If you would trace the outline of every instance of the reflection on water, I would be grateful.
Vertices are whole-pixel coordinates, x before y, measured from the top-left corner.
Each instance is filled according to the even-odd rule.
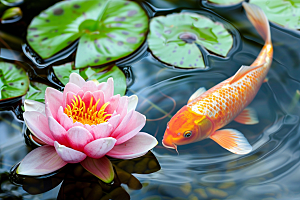
[[[87,172],[79,165],[71,165],[53,176],[36,179],[23,178],[13,179],[19,186],[10,183],[8,173],[11,167],[22,159],[31,148],[25,144],[22,134],[25,129],[23,122],[16,119],[11,111],[0,111],[0,199],[75,199],[73,195],[87,199],[124,199],[129,198],[138,200],[167,199],[188,199],[192,200],[203,199],[298,199],[300,194],[299,188],[300,180],[300,143],[299,118],[300,108],[299,103],[291,107],[291,102],[300,86],[299,76],[300,70],[300,59],[298,55],[300,51],[300,36],[299,32],[284,29],[272,24],[271,30],[274,47],[274,59],[268,75],[268,82],[263,84],[260,90],[250,106],[257,111],[260,123],[255,125],[244,125],[233,122],[225,127],[240,130],[253,147],[253,151],[247,155],[235,155],[227,151],[210,139],[178,147],[179,155],[173,150],[164,148],[161,143],[166,124],[179,108],[185,105],[191,94],[200,87],[210,88],[234,74],[242,64],[246,65],[251,64],[258,54],[262,46],[263,42],[246,18],[240,6],[222,8],[212,6],[208,8],[217,13],[231,23],[241,33],[236,35],[236,48],[228,58],[218,58],[212,55],[207,55],[207,59],[210,65],[210,70],[206,71],[173,69],[161,63],[145,48],[138,52],[135,58],[129,58],[120,64],[128,76],[129,87],[127,95],[136,94],[140,97],[137,110],[147,116],[148,121],[143,131],[155,135],[159,142],[158,146],[154,148],[153,155],[149,153],[144,157],[128,161],[118,160],[113,160],[114,168],[117,175],[112,185],[103,184]],[[167,14],[172,13],[174,8],[180,6],[185,9],[197,9],[202,5],[196,0],[181,1],[175,0],[149,0],[154,6],[162,9],[158,9],[159,14]],[[48,68],[42,69],[30,69],[30,77],[47,80],[59,87]],[[13,33],[18,36],[18,40],[8,38],[8,43],[13,49],[18,58],[29,66],[36,66],[22,54],[21,48],[15,48],[22,37],[19,33]],[[8,58],[11,52],[0,43],[1,50],[0,56]],[[9,31],[7,24],[2,30]],[[28,19],[24,11],[24,20]]]

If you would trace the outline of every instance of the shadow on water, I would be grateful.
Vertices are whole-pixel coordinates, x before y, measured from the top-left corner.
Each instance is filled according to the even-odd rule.
[[[128,88],[127,95],[137,94],[139,98],[137,110],[147,116],[147,122],[142,131],[149,133],[155,136],[159,142],[152,152],[141,158],[126,161],[112,160],[116,174],[113,184],[109,185],[103,183],[92,176],[79,165],[71,165],[54,174],[34,179],[27,177],[17,176],[13,172],[11,178],[17,186],[9,182],[9,171],[12,166],[17,163],[32,149],[29,145],[25,145],[23,135],[25,128],[23,121],[16,119],[11,111],[0,111],[0,199],[74,199],[74,195],[88,199],[162,199],[269,199],[298,199],[300,194],[299,189],[300,166],[299,159],[300,151],[299,116],[300,110],[299,103],[292,105],[292,100],[300,86],[298,74],[300,73],[300,59],[298,55],[300,44],[300,37],[299,32],[284,29],[271,23],[272,40],[274,45],[274,59],[268,75],[268,82],[263,84],[256,97],[250,105],[257,111],[260,123],[256,125],[243,125],[233,122],[224,127],[236,129],[243,133],[253,147],[253,151],[246,155],[235,155],[222,148],[216,143],[209,139],[195,143],[178,147],[179,155],[173,150],[167,149],[162,146],[161,141],[168,121],[188,100],[192,93],[200,87],[210,88],[231,76],[238,70],[241,65],[250,65],[256,57],[263,45],[263,41],[248,21],[240,4],[232,7],[222,7],[214,6],[194,0],[181,1],[177,0],[148,0],[149,5],[148,9],[161,14],[165,14],[185,10],[207,10],[215,16],[214,12],[221,16],[223,21],[228,21],[233,32],[237,31],[236,38],[236,49],[230,53],[230,57],[222,58],[206,54],[210,69],[206,71],[175,69],[160,62],[150,53],[146,43],[132,56],[122,60],[117,63],[123,70],[126,75]],[[62,84],[58,83],[51,71],[51,63],[47,66],[40,66],[26,57],[22,52],[21,45],[25,37],[26,28],[32,17],[38,14],[26,14],[31,8],[25,8],[23,20],[14,25],[4,25],[0,30],[12,34],[10,30],[15,30],[12,38],[7,36],[3,38],[12,49],[1,43],[0,58],[19,61],[25,65],[31,79],[43,81],[62,90]],[[18,110],[17,114],[21,116],[22,112]],[[5,107],[6,110],[16,109]],[[19,99],[9,104],[15,104]]]

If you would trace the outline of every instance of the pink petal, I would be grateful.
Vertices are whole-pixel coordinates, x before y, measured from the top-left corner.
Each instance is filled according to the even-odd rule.
[[[67,135],[67,131],[52,117],[48,117],[48,121],[49,127],[53,137],[55,140],[56,141],[61,144],[66,146],[70,145],[68,144]]]
[[[158,143],[155,137],[143,132],[137,133],[134,137],[127,141],[119,145],[116,145],[111,151],[107,153],[107,155],[115,158],[124,159],[132,159],[138,157],[139,157],[145,154],[151,149],[155,147]]]
[[[116,95],[111,97],[108,102],[109,102],[109,104],[105,110],[107,113],[111,114],[115,111],[116,111],[119,106],[120,100],[120,95],[118,94]],[[103,105],[100,105],[98,106],[100,110],[100,107]],[[118,111],[117,113],[119,114]]]
[[[124,118],[123,120],[111,135],[111,137],[113,137],[117,139],[118,140],[116,144],[117,145],[122,143],[128,140],[134,136],[142,129],[145,124],[146,120],[145,116],[135,111],[130,111]]]
[[[68,91],[69,92],[73,92],[71,93],[77,94],[81,89],[80,87],[73,83],[67,83],[64,89],[63,95],[63,99],[65,100],[67,96]],[[65,101],[63,106],[65,107],[66,106],[66,102]]]
[[[135,110],[138,102],[138,97],[135,95],[131,95],[133,96],[128,97],[128,103],[127,112],[130,112],[131,110]]]
[[[36,111],[45,115],[45,105],[46,104],[35,101],[26,99],[24,102],[24,105],[25,111]]]
[[[67,132],[73,125],[73,120],[66,115],[63,111],[63,107],[61,106],[58,111],[58,120],[59,122],[65,129]]]
[[[116,111],[120,114],[120,120],[123,120],[124,118],[127,114],[128,102],[128,97],[126,96],[122,96],[124,97],[121,97],[119,104],[119,105]]]
[[[84,127],[84,125],[80,122],[75,121],[77,122],[73,123],[73,127],[77,126],[85,128]]]
[[[92,132],[93,127],[95,127],[95,125],[94,125],[84,124],[83,127],[89,131],[91,134]],[[93,134],[92,133],[92,135],[93,135]]]
[[[95,98],[90,91],[86,91],[88,92],[85,92],[83,98],[82,99],[85,104],[86,107],[88,108],[90,104],[92,96],[93,98],[93,100],[92,105],[96,103]]]
[[[114,113],[109,120],[107,122],[112,125],[113,130],[115,130],[118,125],[119,125],[120,119],[120,115],[118,114],[114,115]]]
[[[61,168],[67,164],[67,162],[63,161],[60,157],[56,152],[54,147],[52,146],[46,145],[37,148],[28,153],[25,157],[21,162],[17,170],[18,174],[34,176],[42,175],[50,173],[55,171]]]
[[[53,116],[50,109],[49,105],[50,104],[46,102],[45,105],[45,111],[46,117],[50,117],[49,116],[53,117]]]
[[[114,92],[114,85],[113,78],[109,78],[107,81],[107,83],[101,83],[98,85],[98,89],[103,91],[105,95],[105,102],[106,102],[113,96]]]
[[[72,105],[73,101],[72,101],[73,99],[76,103],[76,100],[74,96],[77,96],[75,97],[79,100],[77,95],[76,94],[72,92],[68,92],[67,94],[66,92],[66,97],[65,102],[66,106],[63,107],[66,107],[67,105],[71,106],[72,109]]]
[[[54,143],[54,146],[58,155],[62,158],[61,159],[68,163],[76,163],[80,162],[86,158],[86,156],[85,154],[81,152],[65,146],[64,145],[60,145],[56,140]]]
[[[23,113],[24,120],[28,128],[31,132],[33,134],[38,138],[44,142],[48,144],[53,146],[54,139],[50,131],[47,118],[43,114],[36,111],[27,111]]]
[[[70,77],[69,78],[69,83],[73,83],[80,87],[82,87],[85,83],[85,81],[79,74],[75,73],[71,73]]]
[[[45,97],[45,103],[49,103],[49,108],[51,112],[54,119],[57,120],[57,114],[59,107],[63,105],[63,93],[53,88],[49,87],[46,88]]]
[[[91,132],[93,135],[95,139],[104,138],[109,137],[113,129],[113,127],[110,123],[107,122],[99,124],[94,127],[93,127]]]
[[[98,90],[97,87],[96,83],[93,81],[88,81],[83,85],[82,90],[85,92],[90,91],[88,92],[93,92]]]
[[[114,175],[113,167],[109,159],[104,156],[105,157],[103,157],[99,159],[95,159],[87,157],[84,161],[81,162],[81,165],[88,171],[103,181],[107,183],[109,183],[113,181]]]
[[[105,138],[103,138],[95,140],[87,144],[84,148],[84,153],[89,157],[97,159],[102,157],[113,148],[117,140],[113,138],[109,137]]]
[[[96,103],[100,98],[99,104],[98,102],[97,110],[101,109],[100,108],[104,103],[104,95],[103,91],[99,90],[96,91],[92,93],[95,98]]]
[[[93,136],[92,135],[89,131],[84,128],[80,126],[77,126],[70,128],[67,133],[68,140],[71,147],[76,150],[81,151],[83,151],[85,145],[89,143],[94,140]]]

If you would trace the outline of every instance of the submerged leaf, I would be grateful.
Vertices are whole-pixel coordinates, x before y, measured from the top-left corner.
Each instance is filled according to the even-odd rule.
[[[24,69],[21,68],[14,64],[6,62],[4,62],[0,60],[0,92],[1,90],[0,96],[0,100],[4,100],[24,95],[27,91],[29,86],[29,79]]]
[[[144,10],[136,3],[132,1],[118,0],[109,1],[105,0],[96,0],[92,1],[79,0],[75,1],[63,1],[58,3],[44,11],[38,16],[33,19],[28,29],[27,41],[32,48],[44,59],[49,58],[63,49],[67,47],[75,41],[80,38],[75,63],[76,68],[83,68],[87,66],[95,66],[100,65],[117,60],[130,54],[140,47],[144,41],[146,33],[148,29],[148,17]]]
[[[126,78],[124,74],[116,65],[112,65],[107,67],[101,68],[93,68],[89,67],[82,70],[77,69],[73,69],[74,67],[72,63],[68,63],[60,66],[53,67],[54,72],[57,78],[65,85],[69,82],[69,77],[72,72],[74,72],[79,74],[86,80],[96,80],[100,83],[101,82],[106,82],[109,77],[113,77],[114,81],[114,92],[115,96],[117,94],[124,95],[126,90]]]
[[[258,6],[262,8],[269,20],[287,28],[294,29],[300,29],[300,20],[299,22],[300,14],[300,1],[298,0],[288,0],[290,1],[284,0],[269,1],[255,0],[250,0],[250,3]]]
[[[148,37],[149,48],[157,58],[166,63],[183,68],[205,68],[203,57],[198,45],[212,52],[221,56],[226,56],[233,45],[233,38],[220,22],[214,22],[208,18],[194,13],[179,13],[177,14],[172,14],[164,16],[155,17],[150,24],[150,33]]]
[[[244,1],[245,0],[208,0],[209,4],[210,3],[221,5],[232,5],[237,4]]]

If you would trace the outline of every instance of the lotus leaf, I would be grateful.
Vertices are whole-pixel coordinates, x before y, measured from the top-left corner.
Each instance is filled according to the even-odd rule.
[[[221,5],[232,5],[237,4],[245,0],[208,0],[209,4],[210,3]]]
[[[287,28],[294,29],[300,29],[300,20],[299,22],[300,14],[300,1],[298,0],[277,0],[273,1],[267,0],[269,1],[255,0],[250,0],[250,3],[254,4],[262,8],[265,13],[270,21],[271,21]]]
[[[178,13],[176,14],[172,14],[165,16],[161,16],[153,18],[150,24],[150,33],[148,39],[149,47],[154,55],[163,62],[182,68],[205,68],[205,65],[201,51],[198,46],[200,46],[214,53],[225,57],[233,45],[233,39],[231,35],[220,22],[214,22],[208,18],[194,13]]]
[[[58,3],[44,11],[38,16],[33,19],[28,29],[27,41],[32,48],[44,59],[48,58],[52,56],[67,47],[79,38],[79,43],[76,55],[75,68],[83,68],[89,66],[96,66],[111,62],[129,55],[141,46],[145,39],[148,28],[148,17],[145,11],[136,3],[132,1],[118,0],[96,0],[92,1],[78,0],[64,1]]]
[[[101,82],[107,81],[108,77],[113,77],[114,81],[114,94],[117,94],[124,95],[126,91],[126,78],[124,74],[116,65],[112,65],[107,67],[101,68],[93,68],[89,67],[83,70],[75,69],[73,63],[69,63],[59,66],[53,67],[54,72],[57,78],[65,85],[68,83],[70,74],[73,72],[80,74],[85,80],[96,80],[100,83]]]
[[[0,97],[0,101],[24,95],[27,91],[29,86],[29,79],[26,73],[23,69],[16,65],[11,63],[5,62],[4,62],[0,60],[0,91],[1,89]]]
[[[45,91],[48,86],[49,88],[49,86],[42,83],[36,82],[30,82],[29,89],[29,90],[26,95],[25,98],[26,99],[34,100],[39,102],[43,102],[44,104],[45,98]]]

